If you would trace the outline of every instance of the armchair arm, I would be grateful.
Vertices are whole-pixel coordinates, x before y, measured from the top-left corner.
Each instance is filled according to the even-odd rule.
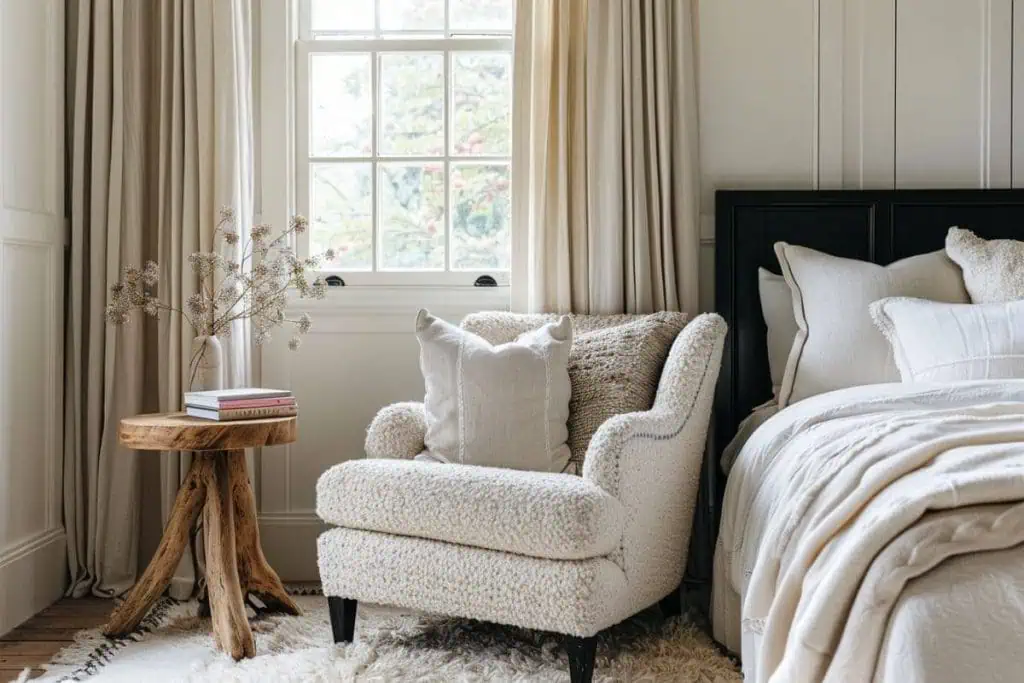
[[[378,412],[368,428],[365,443],[366,457],[373,458],[412,459],[425,449],[424,440],[427,429],[423,402],[403,402],[386,406]]]
[[[715,313],[697,317],[685,327],[674,342],[661,377],[654,404],[650,411],[618,415],[605,421],[591,440],[584,463],[583,476],[617,498],[625,508],[626,518],[622,544],[616,557],[637,592],[634,598],[639,609],[659,600],[678,585],[685,566],[704,453],[714,390],[719,370],[726,329],[725,321]]]

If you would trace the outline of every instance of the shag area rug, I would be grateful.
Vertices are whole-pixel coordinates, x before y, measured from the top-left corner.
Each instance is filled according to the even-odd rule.
[[[448,618],[367,605],[359,607],[355,643],[335,646],[332,641],[326,599],[321,596],[297,597],[304,616],[260,615],[252,620],[258,656],[238,663],[214,649],[208,618],[198,618],[198,603],[162,599],[135,633],[123,639],[107,639],[98,629],[80,632],[75,642],[50,661],[44,681],[161,682],[257,682],[414,681],[418,682],[493,681],[569,681],[567,663],[559,636],[462,619]],[[743,680],[735,664],[720,652],[706,635],[684,618],[663,619],[655,608],[601,634],[594,681],[672,681],[700,683],[723,683]]]

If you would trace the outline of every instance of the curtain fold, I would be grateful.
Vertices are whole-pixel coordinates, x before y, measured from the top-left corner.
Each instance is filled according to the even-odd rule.
[[[698,309],[699,225],[697,99],[692,0],[569,0],[555,3],[519,0],[514,51],[516,97],[513,112],[513,306],[514,310],[601,313],[682,310],[694,312]]]
[[[125,265],[156,259],[161,267],[160,297],[180,309],[199,284],[187,266],[189,253],[211,250],[220,205],[235,206],[240,226],[251,226],[252,201],[249,0],[70,0],[69,5],[69,120],[71,246],[70,251],[66,356],[65,524],[68,531],[72,594],[115,595],[131,586],[137,570],[140,522],[148,506],[158,506],[164,523],[190,458],[177,452],[160,455],[160,495],[139,495],[143,459],[157,456],[128,452],[116,443],[119,418],[140,412],[178,410],[187,384],[188,352],[194,332],[180,318],[165,316],[158,321],[138,319],[122,329],[107,327],[103,314],[108,291]],[[230,385],[245,384],[249,371],[248,329],[239,325],[225,344]],[[175,598],[191,594],[195,578],[191,556],[184,557],[170,589]]]

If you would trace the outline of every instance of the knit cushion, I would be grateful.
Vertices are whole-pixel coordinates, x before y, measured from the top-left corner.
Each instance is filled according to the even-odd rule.
[[[1024,299],[1024,242],[1013,240],[984,240],[968,230],[954,227],[948,231],[946,239],[946,250],[948,257],[961,267],[965,285],[973,303],[999,303]]]
[[[570,467],[565,471],[580,474],[591,437],[604,421],[617,414],[649,410],[652,405],[664,363],[673,342],[685,325],[686,313],[662,312],[648,315],[570,315],[575,333],[568,368],[573,394],[569,406],[568,441],[571,452]],[[484,313],[467,316],[461,326],[496,344],[511,341],[524,332],[559,319],[557,315],[537,314]]]
[[[421,309],[416,322],[416,335],[421,348],[420,361],[425,384],[424,413],[426,428],[424,441],[430,458],[444,462],[562,473],[568,463],[570,452],[566,443],[570,393],[570,383],[567,366],[573,331],[567,317],[522,335],[515,341],[495,346],[480,337],[437,318]]]

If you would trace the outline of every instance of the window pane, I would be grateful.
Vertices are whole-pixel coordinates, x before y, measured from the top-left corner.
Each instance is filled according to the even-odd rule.
[[[508,269],[510,258],[509,223],[510,209],[509,164],[491,164],[453,163],[451,174],[452,202],[452,246],[451,269]]]
[[[380,56],[381,105],[379,146],[381,154],[404,155],[442,155],[444,146],[444,55],[435,53],[391,54]]]
[[[370,155],[372,142],[371,131],[372,122],[371,73],[371,57],[367,54],[311,55],[310,74],[311,108],[311,131],[310,152],[312,156]]]
[[[381,213],[380,232],[380,267],[388,269],[443,269],[445,264],[444,177],[443,162],[430,162],[422,164],[380,164]]]
[[[314,255],[321,254],[328,248],[332,248],[337,252],[334,261],[323,265],[322,269],[371,269],[372,262],[372,172],[370,163],[345,163],[341,164],[315,164],[311,166],[311,204],[313,208],[310,235],[310,253]]]
[[[450,11],[451,30],[463,32],[469,30],[502,31],[512,33],[514,21],[514,0],[451,0]]]
[[[454,155],[488,155],[501,156],[508,155],[510,147],[511,93],[511,56],[505,53],[469,54],[452,54],[452,93],[454,109],[452,147]]]
[[[442,34],[444,28],[444,0],[380,0],[381,31],[387,33],[391,32],[435,30]]]
[[[312,0],[310,20],[312,31],[363,31],[372,33],[374,29],[374,0]]]

